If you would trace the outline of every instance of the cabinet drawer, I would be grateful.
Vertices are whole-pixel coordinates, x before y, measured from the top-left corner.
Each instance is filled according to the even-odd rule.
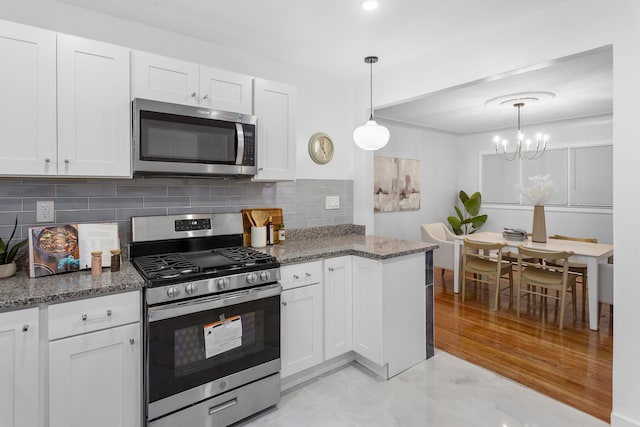
[[[281,282],[283,290],[290,289],[311,284],[322,282],[322,261],[313,261],[315,262],[304,263],[285,266],[281,268]]]
[[[141,313],[140,292],[129,292],[92,298],[91,298],[48,306],[48,322],[49,340],[61,338],[140,321]]]

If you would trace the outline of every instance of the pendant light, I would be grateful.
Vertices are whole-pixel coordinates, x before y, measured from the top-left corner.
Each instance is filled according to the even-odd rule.
[[[374,56],[369,56],[364,59],[364,62],[370,64],[370,118],[365,124],[355,129],[353,133],[354,140],[357,146],[364,150],[372,151],[383,148],[389,140],[390,135],[388,130],[385,126],[378,125],[374,119],[372,103],[372,64],[378,62],[378,57]]]

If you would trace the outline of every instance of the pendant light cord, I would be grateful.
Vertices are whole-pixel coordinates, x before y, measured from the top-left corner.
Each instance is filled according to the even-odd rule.
[[[370,119],[368,120],[373,121],[374,119],[372,103],[372,93],[373,89],[372,82],[372,66],[373,62],[370,62]]]

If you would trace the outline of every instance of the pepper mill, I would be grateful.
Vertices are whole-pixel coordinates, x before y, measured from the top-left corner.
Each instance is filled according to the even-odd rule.
[[[94,275],[100,275],[102,272],[102,251],[92,251],[91,254],[92,257],[91,262],[91,274]]]

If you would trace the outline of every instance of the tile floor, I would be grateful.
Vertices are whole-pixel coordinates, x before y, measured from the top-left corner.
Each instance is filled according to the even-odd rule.
[[[383,381],[355,363],[285,392],[277,408],[268,410],[240,424],[241,426],[278,427],[388,426],[497,427],[533,426],[574,427],[608,426],[604,422],[485,369],[474,365],[441,351],[436,351],[435,357],[416,366],[387,381]]]

